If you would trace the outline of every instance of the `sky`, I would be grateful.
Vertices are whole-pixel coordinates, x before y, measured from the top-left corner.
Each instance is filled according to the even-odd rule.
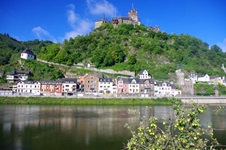
[[[94,22],[100,19],[104,16],[109,20],[116,16],[127,16],[128,11],[133,7],[137,10],[141,23],[148,27],[158,25],[161,30],[169,34],[188,34],[196,37],[207,43],[211,46],[215,44],[219,46],[226,53],[226,0],[126,0],[122,1],[110,0],[36,0],[0,0],[0,33],[7,33],[14,38],[20,41],[25,41],[37,39],[42,40],[50,40],[54,42],[62,42],[66,39],[80,35],[85,35],[90,33],[94,28]]]

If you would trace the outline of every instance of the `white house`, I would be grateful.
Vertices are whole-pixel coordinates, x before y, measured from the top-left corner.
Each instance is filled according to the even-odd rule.
[[[140,93],[140,86],[139,79],[137,78],[128,78],[129,83],[128,88],[128,92],[133,94],[137,94]]]
[[[192,72],[191,72],[189,76],[189,78],[192,82],[194,84],[198,81],[198,77],[196,73]]]
[[[151,75],[149,74],[147,70],[143,70],[139,72],[139,78],[142,79],[151,79]]]
[[[29,60],[34,60],[35,58],[35,56],[32,51],[26,48],[21,54],[21,58]]]
[[[19,94],[36,95],[40,95],[40,91],[41,85],[39,81],[20,81],[17,83],[17,87],[16,92]]]
[[[111,78],[99,78],[99,85],[98,89],[99,93],[113,93],[113,82]]]
[[[210,80],[209,83],[214,84],[223,84],[224,77],[218,76],[210,76]]]
[[[171,85],[171,96],[175,96],[183,94],[182,93],[182,91],[175,88],[177,87],[175,85]]]
[[[168,97],[173,95],[171,95],[172,93],[172,87],[170,83],[166,82],[156,82],[156,84],[154,88],[155,90],[154,96],[161,97]]]
[[[62,81],[62,85],[63,93],[70,95],[72,95],[77,92],[77,79],[75,78],[64,78]]]
[[[210,80],[210,76],[208,74],[204,74],[199,76],[197,81],[200,82],[209,82]]]

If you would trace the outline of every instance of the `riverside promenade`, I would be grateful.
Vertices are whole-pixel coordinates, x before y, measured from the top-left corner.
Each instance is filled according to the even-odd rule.
[[[183,103],[187,103],[191,102],[203,104],[226,104],[226,96],[219,97],[211,96],[196,96],[190,97],[191,96],[187,97],[176,97],[180,99],[181,99]]]

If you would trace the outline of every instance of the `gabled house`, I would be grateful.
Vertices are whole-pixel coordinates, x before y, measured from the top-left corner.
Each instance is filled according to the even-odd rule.
[[[103,78],[103,75],[93,72],[89,74],[84,78],[84,92],[87,93],[96,93],[100,90],[98,89],[99,87],[99,78]]]
[[[155,82],[151,79],[140,79],[140,92],[142,97],[147,97],[154,96],[154,92],[155,88],[154,90],[155,84]]]
[[[210,76],[207,74],[203,74],[199,76],[198,77],[197,81],[200,82],[209,82],[210,80]]]
[[[118,94],[125,94],[129,93],[129,82],[128,78],[119,77],[116,79],[117,93]]]
[[[38,81],[19,81],[16,86],[16,93],[18,93],[20,95],[40,95],[41,83]]]
[[[41,81],[41,89],[40,91],[42,95],[48,95],[46,96],[51,95],[62,95],[63,89],[62,85],[62,81]]]
[[[27,48],[21,53],[21,58],[23,59],[30,60],[34,60],[35,58],[35,56],[33,52]]]
[[[129,86],[128,93],[134,94],[136,94],[140,93],[140,88],[139,79],[137,78],[128,78],[129,84],[128,88]]]
[[[154,96],[161,97],[166,97],[173,96],[171,94],[172,88],[170,83],[168,82],[156,82],[155,86],[154,90],[155,88],[155,92]]]
[[[99,86],[98,90],[100,90],[97,92],[101,93],[105,93],[109,94],[109,93],[113,94],[113,82],[112,78],[99,78]]]
[[[143,70],[139,72],[139,79],[151,79],[151,75],[149,74],[147,70]]]
[[[224,77],[218,76],[210,76],[210,80],[209,83],[217,85],[215,84],[223,84]]]
[[[9,83],[20,82],[18,81],[23,81],[27,80],[30,74],[30,71],[18,70],[12,70],[9,76],[8,74],[6,77],[6,79]]]
[[[62,92],[67,95],[72,95],[76,93],[78,89],[78,85],[77,80],[76,78],[64,78],[62,81]]]

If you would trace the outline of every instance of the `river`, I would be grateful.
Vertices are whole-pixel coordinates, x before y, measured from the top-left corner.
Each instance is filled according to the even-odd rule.
[[[0,105],[0,149],[5,150],[48,150],[52,149],[57,150],[69,150],[73,149],[80,150],[121,150],[131,136],[129,131],[123,126],[127,123],[136,127],[139,123],[141,116],[154,116],[159,118],[159,123],[169,116],[173,116],[173,110],[171,106],[153,106],[152,109],[148,109],[144,106],[51,106],[19,105]],[[226,111],[223,111],[218,114],[214,113],[214,111],[218,106],[211,105],[204,114],[199,117],[203,126],[211,125],[214,129],[214,134],[221,144],[226,145]]]

